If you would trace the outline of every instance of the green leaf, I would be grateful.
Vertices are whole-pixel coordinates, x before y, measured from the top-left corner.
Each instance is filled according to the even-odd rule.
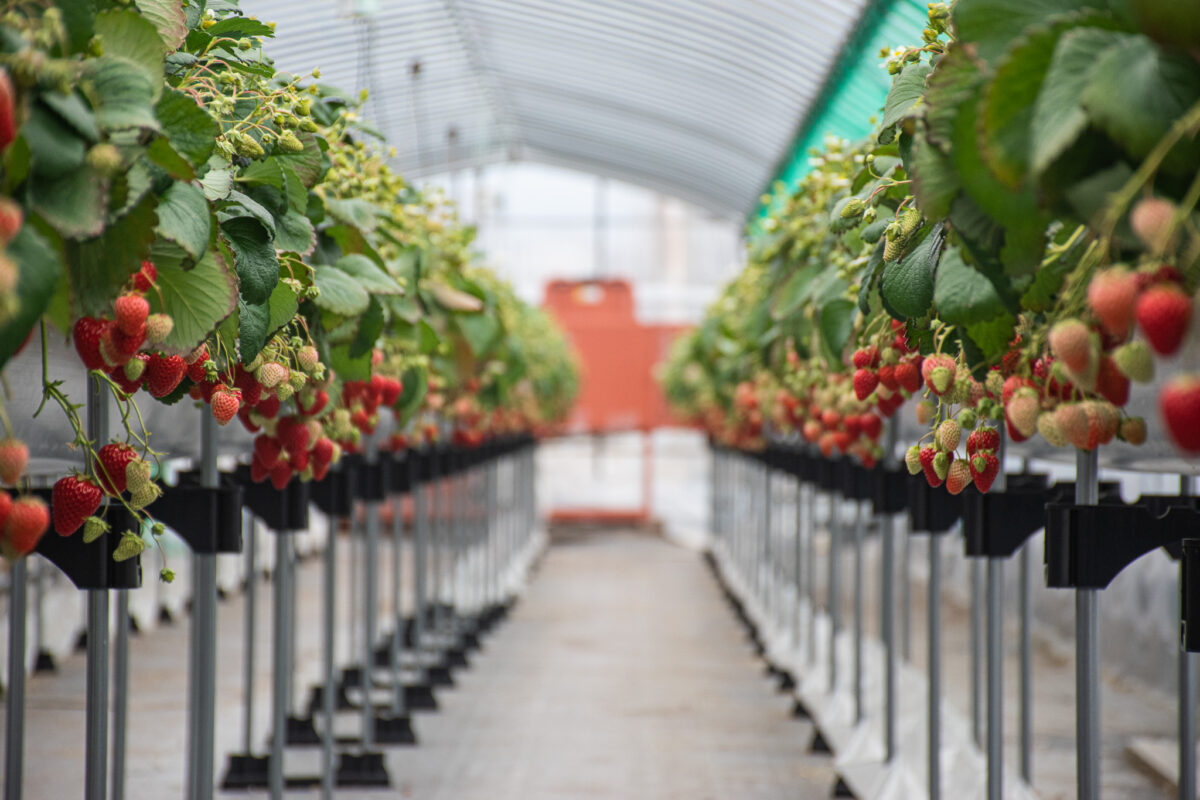
[[[366,290],[349,274],[335,267],[327,265],[317,265],[314,269],[314,283],[320,294],[313,301],[318,307],[344,317],[352,317],[365,311],[369,304],[370,297]]]
[[[195,179],[195,172],[190,163],[174,150],[167,139],[160,137],[154,140],[146,149],[146,156],[149,161],[159,167],[175,180],[188,182]]]
[[[46,309],[54,293],[62,271],[62,264],[58,253],[36,230],[33,224],[25,224],[7,246],[6,254],[18,267],[18,280],[15,288],[16,310],[0,324],[0,367],[4,366],[24,343],[28,334]]]
[[[288,154],[281,153],[274,156],[284,166],[292,170],[300,179],[306,188],[310,188],[316,184],[324,174],[323,158],[319,139],[315,134],[303,132],[297,134],[304,146],[304,150],[298,153]]]
[[[274,157],[276,162],[280,163],[284,178],[284,190],[287,196],[289,207],[302,215],[306,212],[308,200],[308,190],[293,168],[280,161],[278,157]]]
[[[132,10],[108,10],[97,14],[95,20],[95,32],[100,38],[105,55],[119,57],[140,67],[152,84],[153,98],[157,98],[163,87],[163,60],[165,52],[163,41],[153,23],[145,17]]]
[[[371,368],[372,354],[368,352],[356,358],[351,356],[349,350],[349,344],[335,345],[329,349],[329,366],[341,380],[346,381],[355,380],[362,381],[371,380]]]
[[[178,48],[183,42],[187,34],[187,25],[182,4],[175,0],[135,0],[137,6],[143,17],[153,24],[168,51],[172,51]]]
[[[258,220],[250,217],[237,217],[222,222],[220,226],[221,233],[229,243],[234,253],[236,269],[242,298],[248,303],[263,303],[269,298],[279,279],[280,266],[271,237]]]
[[[373,294],[401,294],[402,290],[398,283],[365,255],[352,254],[343,257],[335,264],[336,268],[353,277],[364,289]]]
[[[924,120],[927,140],[946,154],[950,154],[955,122],[962,105],[971,101],[982,78],[981,66],[968,50],[956,43],[952,43],[927,79]]]
[[[64,26],[67,40],[66,45],[70,53],[79,53],[85,51],[94,32],[93,28],[95,12],[95,3],[91,0],[58,0],[55,5],[62,13]]]
[[[943,321],[956,325],[966,325],[972,322],[993,317],[1005,311],[1004,305],[992,282],[978,270],[965,263],[958,248],[949,248],[943,253],[936,271],[934,297],[937,314]]]
[[[1016,318],[1005,312],[997,316],[981,322],[971,323],[966,326],[967,333],[988,359],[994,362],[1006,353],[1015,334]]]
[[[241,16],[232,16],[217,22],[205,31],[214,38],[232,38],[237,39],[249,37],[259,37],[274,38],[274,32],[272,28],[261,21]]]
[[[910,115],[925,91],[925,80],[932,68],[929,64],[917,63],[906,66],[894,80],[885,102],[883,118],[880,124],[881,128],[888,129],[906,117]]]
[[[827,358],[831,365],[840,365],[842,361],[842,353],[851,334],[857,310],[856,302],[843,298],[829,301],[821,308],[819,326],[822,342]]]
[[[939,224],[921,242],[899,261],[887,263],[884,268],[881,280],[881,294],[891,308],[907,319],[924,316],[929,310],[933,300],[934,270],[941,251],[943,236]]]
[[[1118,45],[1109,49],[1099,59],[1081,99],[1092,120],[1137,159],[1143,159],[1166,134],[1173,123],[1200,99],[1200,71],[1191,57],[1183,52],[1159,48],[1148,37],[1128,37]],[[1194,174],[1196,162],[1200,160],[1200,142],[1185,137],[1170,150],[1162,169],[1182,174]]]
[[[378,210],[374,205],[362,198],[343,199],[335,198],[326,198],[326,208],[330,215],[341,221],[355,226],[366,232],[373,231],[377,223],[376,215]]]
[[[407,423],[420,407],[423,402],[428,390],[428,374],[424,366],[415,365],[408,368],[403,372],[401,377],[403,389],[395,407],[400,410],[400,418],[398,422],[402,425]]]
[[[218,213],[219,220],[223,223],[229,220],[245,217],[255,220],[263,227],[269,237],[273,238],[275,231],[275,216],[271,211],[256,199],[235,189],[229,195],[228,202],[223,205]]]
[[[284,174],[279,162],[274,156],[263,160],[253,161],[250,165],[243,169],[238,179],[240,183],[251,184],[263,184],[272,186],[280,191],[284,190]]]
[[[454,321],[474,355],[478,357],[484,355],[498,338],[501,332],[499,321],[490,314],[484,313],[454,314]]]
[[[483,310],[483,304],[481,300],[473,295],[450,286],[434,278],[426,280],[426,287],[439,305],[448,310],[473,312]]]
[[[163,84],[161,77],[156,81],[152,81],[142,67],[131,61],[115,56],[105,56],[100,58],[85,60],[83,88],[94,109],[97,123],[103,132],[129,129],[158,130],[160,125],[154,114],[155,89]]]
[[[1100,226],[1113,195],[1121,190],[1132,176],[1133,172],[1127,164],[1119,161],[1108,168],[1094,173],[1066,190],[1065,194],[1068,201],[1081,221],[1096,226]]]
[[[249,304],[240,300],[238,304],[238,328],[239,354],[243,364],[250,363],[262,350],[268,340],[293,319],[298,309],[298,301],[295,293],[289,285],[281,282],[277,285],[266,303],[256,304]]]
[[[227,170],[214,170],[209,171],[200,181],[202,190],[208,200],[214,202],[226,199],[230,196],[233,183],[233,175]]]
[[[276,219],[276,233],[274,244],[277,251],[293,251],[304,257],[312,252],[316,244],[316,235],[312,223],[307,217],[293,209],[289,209],[286,215]]]
[[[911,168],[912,190],[918,206],[927,219],[934,220],[943,219],[949,214],[951,203],[960,190],[960,184],[950,158],[923,138],[919,138],[913,143]]]
[[[1021,308],[1040,313],[1052,310],[1058,302],[1058,296],[1066,276],[1075,265],[1066,258],[1061,258],[1050,265],[1044,265],[1035,271],[1032,282],[1021,298]]]
[[[73,301],[79,313],[75,316],[105,316],[111,314],[113,302],[130,276],[140,268],[141,261],[148,258],[157,220],[155,209],[158,198],[148,193],[125,214],[105,228],[99,237],[81,242],[66,241],[65,256],[71,286],[74,292]]]
[[[104,229],[106,215],[107,181],[86,165],[56,180],[33,180],[30,186],[32,205],[63,237],[79,239],[97,237]]]
[[[1059,15],[1088,10],[1108,12],[1108,0],[958,0],[953,9],[953,21],[958,41],[962,44],[972,44],[980,58],[987,62],[995,62],[1032,26],[1046,24]]]
[[[421,319],[417,324],[418,344],[419,352],[426,355],[435,351],[440,343],[440,338],[437,333],[425,319]]]
[[[34,103],[31,107],[30,114],[20,133],[28,145],[32,161],[31,170],[40,180],[52,180],[65,176],[81,167],[85,160],[88,144],[76,131],[40,103]]]
[[[367,310],[359,318],[358,326],[353,340],[350,344],[349,353],[351,357],[356,358],[371,353],[378,338],[382,334],[385,320],[383,310],[378,297],[371,297]]]
[[[172,149],[188,161],[193,167],[198,168],[206,162],[211,155],[215,145],[215,138],[221,132],[218,123],[189,95],[167,86],[155,107],[155,113],[162,126],[164,136],[170,142]]]
[[[1082,105],[1082,94],[1090,79],[1099,58],[1124,37],[1120,34],[1093,27],[1083,27],[1065,32],[1057,43],[1040,93],[1036,101],[1031,122],[1031,166],[1034,174],[1040,174],[1072,144],[1087,127],[1088,117]]]
[[[210,248],[199,262],[189,269],[184,269],[184,253],[173,245],[155,245],[152,254],[157,271],[157,291],[147,294],[152,312],[165,313],[172,317],[174,323],[171,333],[157,348],[165,353],[183,355],[190,353],[236,309],[238,297],[236,276],[217,248]]]
[[[188,256],[185,266],[198,260],[208,247],[212,231],[212,214],[202,190],[191,184],[177,181],[173,183],[163,196],[157,210],[159,222],[156,231],[160,237],[179,246]]]
[[[69,95],[57,92],[44,92],[39,95],[38,101],[54,112],[60,119],[82,137],[90,142],[97,142],[100,136],[94,114],[77,91],[73,91]]]

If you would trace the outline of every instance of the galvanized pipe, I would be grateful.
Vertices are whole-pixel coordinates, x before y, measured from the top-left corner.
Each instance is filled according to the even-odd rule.
[[[189,691],[192,715],[189,721],[189,740],[188,757],[193,766],[187,771],[192,780],[189,790],[190,800],[209,800],[213,795],[213,761],[215,725],[216,615],[216,555],[211,553],[193,553],[192,611],[189,666]],[[215,489],[219,484],[216,460],[216,420],[206,409],[201,409],[201,486]]]
[[[285,532],[275,532],[275,565],[273,587],[272,665],[273,673],[272,717],[272,737],[269,770],[269,787],[271,800],[282,800],[285,788],[284,769],[287,717],[290,700],[288,696],[288,659],[289,597],[291,536]]]
[[[109,676],[109,595],[106,589],[90,589],[87,595],[86,721],[85,768],[85,800],[106,800],[107,784],[107,771]],[[105,442],[108,438],[108,395],[98,379],[89,374],[87,381],[87,394],[86,403],[88,436],[95,443]]]
[[[25,704],[26,660],[27,574],[29,556],[11,562],[9,593],[8,668],[5,698],[5,745],[4,778],[5,800],[21,800],[23,787],[24,720]]]
[[[941,642],[941,536],[932,533],[929,537],[929,568],[927,612],[928,666],[928,706],[927,710],[928,740],[928,776],[929,800],[941,800],[941,709],[942,687]]]
[[[886,760],[890,762],[897,753],[896,724],[898,705],[898,685],[895,625],[895,554],[894,515],[884,515],[881,521],[882,549],[882,586],[881,607],[882,635],[885,647],[885,700],[884,736]]]
[[[1099,595],[1096,589],[1076,589],[1076,680],[1077,800],[1098,800],[1100,793],[1100,751],[1099,642]],[[1075,503],[1079,505],[1095,505],[1098,501],[1098,464],[1096,451],[1077,451]]]
[[[112,800],[123,800],[125,787],[129,667],[129,606],[128,589],[116,590],[116,627],[113,657],[113,679],[112,746],[111,759],[110,792]]]
[[[1031,577],[1033,568],[1031,562],[1035,555],[1031,544],[1026,542],[1019,556],[1020,604],[1019,656],[1020,666],[1019,688],[1020,694],[1019,721],[1020,773],[1026,783],[1033,784],[1033,733],[1032,729],[1033,711],[1032,628],[1032,600],[1033,586]]]
[[[243,671],[243,730],[242,753],[249,754],[253,752],[253,727],[255,696],[255,661],[257,618],[257,586],[258,576],[257,553],[257,526],[249,509],[243,509],[242,517],[243,540],[245,544],[245,571],[244,629],[243,646],[244,650]]]
[[[863,699],[863,642],[865,634],[864,625],[864,572],[863,557],[864,521],[863,503],[857,499],[853,501],[854,509],[854,550],[853,567],[854,591],[853,608],[855,632],[854,639],[854,682],[853,693],[856,723],[861,723],[865,718]]]
[[[338,523],[336,516],[330,515],[327,519],[327,537],[323,576],[322,638],[323,642],[322,659],[323,690],[322,695],[322,712],[324,733],[321,744],[321,800],[333,800],[335,789],[334,742],[335,696],[336,577],[337,573]]]

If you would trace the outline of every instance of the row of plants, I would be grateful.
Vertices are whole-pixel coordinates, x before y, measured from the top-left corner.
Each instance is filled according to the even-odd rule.
[[[669,399],[723,444],[760,447],[766,435],[796,431],[827,455],[844,451],[871,465],[884,455],[883,424],[910,397],[926,434],[906,451],[908,470],[956,493],[971,484],[985,492],[998,472],[1001,428],[1013,442],[1038,437],[1053,446],[1091,450],[1118,439],[1138,446],[1147,439],[1146,421],[1127,413],[1131,382],[1154,383],[1156,370],[1170,378],[1157,384],[1159,413],[1175,445],[1187,455],[1200,455],[1200,390],[1191,320],[1200,273],[1200,57],[1200,25],[1184,4],[1166,0],[962,0],[931,4],[921,44],[881,53],[893,81],[874,136],[864,142],[827,141],[806,178],[790,192],[779,186],[763,236],[751,244],[746,270],[727,287],[694,333],[678,342],[663,373]]]
[[[485,267],[472,247],[473,234],[439,192],[415,188],[389,167],[386,143],[359,115],[364,100],[321,83],[319,69],[301,76],[279,72],[263,51],[276,26],[244,15],[231,0],[151,0],[81,3],[10,3],[0,25],[0,370],[27,347],[42,349],[43,403],[20,414],[62,413],[73,438],[65,444],[86,467],[55,482],[50,507],[28,491],[27,450],[3,405],[0,480],[14,491],[0,491],[0,551],[11,558],[30,553],[49,526],[87,546],[103,536],[121,536],[115,558],[133,558],[164,530],[152,517],[163,458],[138,408],[139,402],[207,406],[218,424],[240,423],[255,436],[249,458],[253,478],[283,488],[291,479],[320,480],[341,455],[362,448],[385,414],[395,418],[385,449],[420,445],[448,436],[468,447],[496,434],[542,431],[566,414],[577,387],[574,360],[558,328]],[[113,441],[91,441],[80,416],[81,397],[68,397],[47,356],[51,337],[69,337],[83,366],[117,406]],[[106,497],[140,519],[140,529],[109,531]]]

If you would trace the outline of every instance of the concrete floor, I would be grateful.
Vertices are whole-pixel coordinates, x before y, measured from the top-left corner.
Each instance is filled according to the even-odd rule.
[[[660,540],[621,532],[605,532],[573,539],[550,548],[526,596],[458,677],[457,687],[439,691],[440,712],[415,716],[420,747],[393,749],[387,754],[392,790],[337,793],[342,798],[409,797],[421,800],[572,800],[576,798],[752,800],[826,798],[834,780],[829,759],[805,753],[812,729],[789,716],[789,700],[774,691],[699,555]],[[187,624],[175,624],[132,640],[128,799],[182,797],[185,766]],[[67,659],[56,674],[32,677],[28,692],[25,793],[27,800],[82,796],[84,658]],[[235,597],[219,606],[217,773],[224,771],[225,754],[241,748],[242,597]],[[269,584],[261,587],[255,745],[264,743],[269,699]],[[301,625],[298,631],[298,688],[307,687],[316,677],[319,625]],[[319,563],[312,559],[299,567],[301,619],[318,621]],[[288,771],[306,771],[314,762],[314,751],[289,751]],[[295,792],[288,796],[315,797],[315,793]]]

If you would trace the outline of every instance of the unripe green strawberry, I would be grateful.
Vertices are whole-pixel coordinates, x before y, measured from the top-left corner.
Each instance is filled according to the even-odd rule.
[[[1112,358],[1119,370],[1131,380],[1141,383],[1148,383],[1154,380],[1154,359],[1149,347],[1143,340],[1135,340],[1122,345],[1112,352]]]
[[[1013,426],[1023,437],[1030,437],[1036,430],[1038,415],[1040,411],[1039,399],[1036,390],[1026,387],[1022,387],[1011,397],[1005,408],[1008,419]]]
[[[152,469],[150,464],[145,459],[137,458],[128,463],[125,468],[126,484],[126,488],[132,492],[140,489],[144,489],[146,485],[152,482]]]
[[[1000,397],[1003,391],[1004,377],[1002,373],[998,370],[993,370],[988,372],[985,381],[985,388],[988,393],[994,397]]]
[[[944,451],[940,451],[934,456],[933,463],[933,469],[938,478],[944,481],[948,473],[950,467],[954,460],[952,454]]]
[[[922,219],[921,212],[910,206],[902,212],[898,220],[900,228],[900,234],[902,239],[906,239],[912,235],[920,226]]]
[[[975,428],[978,423],[978,416],[974,410],[968,408],[960,412],[958,416],[958,421],[963,430],[970,430]]]
[[[145,370],[147,362],[141,358],[133,358],[125,364],[122,368],[125,375],[128,380],[134,382],[138,381],[141,377]]]
[[[287,382],[284,382],[277,386],[274,393],[280,402],[285,402],[291,398],[294,395],[295,391],[291,384]]]
[[[899,239],[889,235],[886,240],[883,255],[883,262],[889,262],[896,261],[901,255],[903,251],[903,242]]]
[[[292,385],[293,390],[298,391],[304,388],[307,383],[308,379],[307,375],[299,371],[292,371],[289,376],[288,381]]]
[[[297,153],[303,151],[304,146],[300,139],[291,130],[286,130],[281,133],[278,143],[279,148],[285,152],[292,153]]]
[[[265,153],[261,145],[250,135],[234,131],[230,135],[234,149],[239,156],[252,159],[262,157]]]
[[[168,315],[164,313],[150,314],[146,321],[146,330],[145,334],[146,340],[152,344],[156,344],[161,342],[169,336],[173,329],[173,319]]]
[[[305,372],[310,373],[314,370],[319,363],[319,355],[317,349],[310,344],[299,349],[296,354],[298,364]]]
[[[1119,438],[1135,446],[1143,444],[1146,440],[1147,436],[1147,427],[1144,419],[1140,417],[1128,417],[1121,422],[1118,432]]]
[[[154,502],[162,493],[162,491],[158,484],[153,482],[149,482],[137,488],[130,487],[130,505],[133,509],[138,510],[144,508]]]
[[[938,444],[942,450],[951,451],[956,450],[960,440],[961,434],[961,427],[959,423],[951,418],[942,422],[938,427],[936,436]]]
[[[1047,411],[1040,414],[1037,421],[1037,431],[1049,444],[1055,447],[1066,447],[1069,443],[1054,411]]]
[[[120,152],[115,146],[109,143],[101,143],[93,146],[86,155],[86,163],[102,176],[110,178],[122,169],[122,160]]]
[[[935,367],[930,374],[930,387],[939,395],[947,393],[954,384],[954,373],[946,367]]]
[[[115,549],[113,555],[113,561],[122,562],[138,556],[145,550],[146,544],[144,540],[132,531],[125,531],[121,537],[121,541]]]
[[[82,539],[85,544],[89,544],[99,538],[110,530],[110,526],[104,519],[94,516],[90,516],[85,520],[83,530]]]
[[[919,445],[913,444],[906,452],[905,459],[906,467],[911,475],[916,475],[922,471],[922,467],[920,461],[920,451],[921,449]]]

